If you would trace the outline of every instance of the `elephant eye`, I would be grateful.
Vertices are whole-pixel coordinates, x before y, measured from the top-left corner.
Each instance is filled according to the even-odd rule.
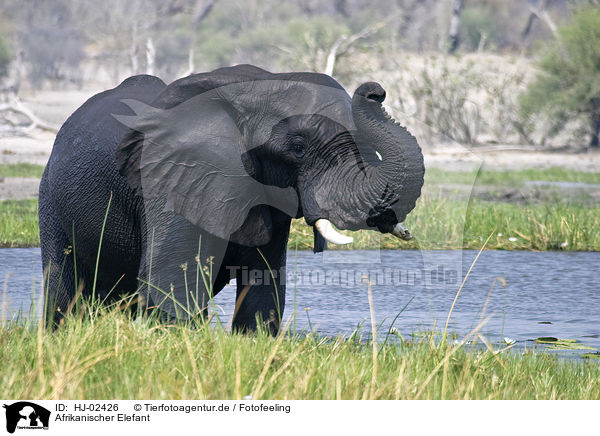
[[[305,142],[304,138],[296,136],[291,139],[290,143],[291,149],[294,154],[299,157],[303,156],[305,152]]]

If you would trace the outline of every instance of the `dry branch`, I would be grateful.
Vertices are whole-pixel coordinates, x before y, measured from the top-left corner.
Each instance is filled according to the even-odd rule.
[[[538,7],[534,7],[530,6],[529,8],[531,15],[535,16],[546,24],[552,33],[554,37],[558,40],[560,40],[558,33],[557,28],[555,24],[547,12],[545,8],[546,4],[546,1],[540,1]]]
[[[391,19],[387,19],[387,20],[379,22],[371,26],[365,28],[359,32],[349,36],[343,35],[334,42],[329,51],[326,61],[326,65],[323,72],[328,75],[332,76],[334,70],[337,57],[347,53],[353,44],[360,39],[365,38],[377,32],[385,26]]]
[[[18,97],[14,96],[9,103],[0,105],[0,112],[6,111],[10,111],[18,113],[23,115],[29,119],[32,123],[26,128],[37,128],[55,133],[59,132],[58,131],[58,127],[44,121],[39,118],[29,109],[22,103]]]

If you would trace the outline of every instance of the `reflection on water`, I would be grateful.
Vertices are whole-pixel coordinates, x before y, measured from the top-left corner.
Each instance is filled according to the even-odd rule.
[[[387,332],[391,323],[401,309],[410,301],[405,311],[397,318],[395,325],[404,337],[421,329],[429,329],[435,324],[443,328],[449,310],[464,275],[477,253],[473,251],[362,251],[327,252],[322,255],[303,251],[288,253],[288,282],[285,313],[286,319],[295,313],[297,330],[313,328],[325,335],[350,335],[362,322],[365,335],[370,331],[370,319],[365,276],[371,280],[376,321],[383,333]],[[482,330],[489,340],[497,341],[505,337],[521,341],[543,336],[576,339],[587,345],[600,348],[600,287],[596,276],[600,262],[600,253],[563,252],[485,251],[480,257],[457,301],[448,328],[462,336],[476,326],[485,309],[485,317],[493,315]],[[42,280],[39,249],[0,249],[0,296],[4,317],[10,317],[20,310],[28,312],[33,295],[39,297]],[[235,284],[230,284],[214,300],[216,310],[223,322],[230,322],[234,306]]]

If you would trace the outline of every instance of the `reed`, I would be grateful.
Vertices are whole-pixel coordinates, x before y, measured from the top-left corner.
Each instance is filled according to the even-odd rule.
[[[204,323],[165,324],[151,318],[133,319],[132,314],[116,305],[82,310],[95,317],[71,315],[55,332],[31,322],[15,322],[4,324],[0,329],[0,344],[2,348],[0,395],[5,398],[58,399],[240,399],[249,395],[256,399],[365,399],[390,399],[600,399],[600,367],[597,362],[561,361],[553,356],[528,352],[521,354],[465,347],[466,338],[456,344],[433,340],[433,332],[413,342],[400,340],[377,345],[345,338],[322,338],[312,333],[300,334],[288,331],[274,340],[264,329],[252,335],[231,334],[221,327]]]

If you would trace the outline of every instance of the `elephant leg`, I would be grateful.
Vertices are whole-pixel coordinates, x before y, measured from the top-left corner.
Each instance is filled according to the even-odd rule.
[[[199,316],[205,318],[210,298],[223,288],[225,283],[217,283],[217,277],[227,246],[227,241],[204,235],[194,226],[181,217],[173,215],[150,220],[144,258],[141,264],[142,293],[146,295],[150,307],[160,307],[161,315],[169,319],[186,319]]]
[[[285,283],[286,277],[285,267],[286,259],[287,240],[289,231],[289,220],[274,225],[273,238],[269,244],[261,247],[243,247],[240,258],[245,261],[234,268],[228,267],[232,273],[235,271],[237,286],[236,301],[232,326],[233,331],[245,332],[257,330],[257,320],[267,327],[274,337],[279,331],[283,315],[285,304],[286,287]]]
[[[262,323],[274,337],[279,331],[285,305],[285,286],[278,277],[278,271],[273,271],[275,275],[275,279],[269,277],[270,273],[264,274],[264,270],[254,270],[248,269],[249,275],[253,275],[253,271],[257,271],[262,283],[253,285],[251,281],[245,284],[241,278],[245,275],[245,271],[239,272],[236,277],[238,282],[236,296],[236,302],[232,327],[233,331],[244,333],[257,330],[258,323]],[[269,280],[266,285],[262,280]]]
[[[58,325],[68,310],[75,297],[76,289],[81,286],[75,272],[74,254],[71,242],[61,227],[58,217],[50,201],[42,194],[39,205],[41,252],[42,257],[44,288],[44,318],[47,324]]]

